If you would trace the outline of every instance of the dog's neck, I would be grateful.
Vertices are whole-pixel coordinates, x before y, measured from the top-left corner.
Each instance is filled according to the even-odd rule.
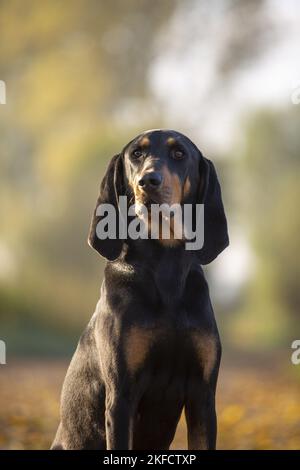
[[[183,245],[168,247],[162,245],[159,241],[149,240],[137,240],[128,244],[127,252],[125,257],[127,262],[131,264],[135,264],[144,266],[153,278],[161,297],[162,301],[166,304],[173,304],[178,302],[183,295],[188,275],[193,265],[195,265],[195,258],[192,253],[185,250]]]

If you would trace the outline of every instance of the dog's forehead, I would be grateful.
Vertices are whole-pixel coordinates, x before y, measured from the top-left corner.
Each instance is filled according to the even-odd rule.
[[[129,144],[135,144],[140,145],[146,147],[152,145],[173,145],[179,143],[189,145],[197,148],[195,144],[185,135],[177,131],[169,129],[152,129],[143,132],[134,138]]]

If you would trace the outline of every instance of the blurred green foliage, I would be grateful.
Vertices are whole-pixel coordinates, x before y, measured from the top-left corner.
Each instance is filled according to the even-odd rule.
[[[255,257],[253,274],[245,289],[242,299],[228,326],[232,341],[241,347],[261,350],[274,346],[289,346],[294,338],[299,325],[300,297],[299,281],[300,277],[300,254],[299,250],[300,216],[299,204],[300,198],[300,142],[299,138],[300,120],[300,108],[292,105],[289,110],[263,110],[248,119],[240,148],[237,148],[239,164],[237,170],[240,182],[239,187],[234,189],[240,224],[247,230]]]
[[[9,353],[61,353],[68,351],[92,313],[97,300],[104,262],[87,247],[86,241],[91,214],[95,203],[99,184],[107,162],[130,138],[142,129],[164,125],[163,111],[147,113],[149,98],[147,88],[148,68],[153,56],[155,38],[170,18],[178,2],[170,0],[151,2],[146,0],[106,1],[11,0],[0,2],[0,78],[7,84],[7,104],[0,109],[0,337],[7,341]],[[264,111],[252,115],[239,129],[240,141],[229,156],[224,154],[224,193],[238,223],[247,231],[255,259],[255,269],[247,284],[226,309],[232,313],[222,320],[225,341],[240,348],[254,349],[287,344],[293,336],[298,319],[300,303],[299,281],[300,261],[298,246],[300,223],[299,209],[300,107],[290,105],[290,110]],[[242,33],[222,67],[226,72],[248,58],[250,42]],[[217,308],[222,318],[222,302]],[[254,15],[252,31],[256,31]],[[144,107],[134,105],[143,102]]]
[[[138,130],[126,118],[126,110],[130,99],[144,99],[145,93],[147,67],[152,51],[151,45],[156,34],[176,6],[176,2],[165,0],[154,6],[146,0],[114,1],[77,0],[62,2],[57,0],[27,1],[12,0],[0,2],[0,62],[1,78],[7,84],[7,104],[0,109],[0,256],[0,336],[7,341],[9,352],[61,351],[67,348],[67,339],[76,337],[92,313],[97,299],[104,261],[88,248],[86,241],[92,211],[103,172],[108,161]],[[154,123],[141,121],[139,125],[146,128]]]

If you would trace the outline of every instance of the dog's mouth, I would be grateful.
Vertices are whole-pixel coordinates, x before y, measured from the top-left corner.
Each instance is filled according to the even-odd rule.
[[[157,204],[154,200],[147,197],[147,198],[136,197],[135,200],[135,212],[137,216],[141,218],[145,218],[145,208],[148,214],[148,219],[150,222],[151,208],[153,204]]]
[[[164,204],[171,205],[172,203],[172,190],[168,188],[162,188],[162,189],[154,191],[148,192],[147,193],[143,191],[137,190],[139,191],[134,191],[134,195],[136,203],[141,204],[148,208],[146,209],[151,209],[151,206],[155,204],[156,205],[160,205]]]
[[[161,200],[161,198],[143,194],[135,198],[135,213],[138,218],[145,223],[148,231],[153,237],[170,246],[182,242],[183,238],[182,231],[174,229],[176,225],[175,218],[175,212],[167,209],[173,204],[168,200]]]
[[[138,215],[139,217],[142,213],[142,208],[146,210],[148,214],[149,220],[150,221],[151,219],[151,214],[153,209],[154,211],[159,207],[167,206],[165,207],[167,207],[171,204],[167,201],[161,200],[160,198],[146,197],[142,198],[136,198],[135,203],[137,217]],[[170,213],[169,212],[170,219],[172,218],[174,214]],[[167,216],[166,215],[162,217],[166,220],[167,220]],[[164,214],[164,211],[161,212]]]
[[[162,204],[162,203],[158,198],[156,199],[147,197],[140,200],[139,199],[138,203],[142,204],[149,210],[151,210],[152,205]]]
[[[173,200],[173,192],[171,187],[166,185],[157,190],[149,192],[140,190],[140,188],[134,188],[135,212],[137,217],[143,221],[148,226],[148,230],[156,234],[158,239],[163,240],[165,238],[170,241],[174,240],[174,224],[175,214],[170,208],[173,204],[177,204],[179,203]]]

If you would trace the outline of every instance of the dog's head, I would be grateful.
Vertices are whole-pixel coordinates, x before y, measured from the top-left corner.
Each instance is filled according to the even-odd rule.
[[[88,241],[90,245],[109,260],[115,259],[120,255],[124,240],[119,238],[102,240],[97,237],[96,228],[102,216],[97,214],[97,209],[100,204],[112,204],[117,210],[119,196],[127,196],[130,204],[135,204],[136,216],[141,216],[140,207],[145,206],[150,208],[151,204],[166,204],[170,206],[177,204],[204,204],[204,245],[197,253],[201,264],[208,264],[220,254],[229,243],[227,229],[227,224],[221,196],[221,191],[216,172],[212,162],[202,156],[198,148],[185,136],[178,132],[170,130],[150,130],[139,135],[126,145],[122,152],[112,158],[102,182],[96,208],[92,220]],[[166,241],[160,236],[159,242],[171,245],[170,240]],[[118,234],[118,220],[116,229]]]

